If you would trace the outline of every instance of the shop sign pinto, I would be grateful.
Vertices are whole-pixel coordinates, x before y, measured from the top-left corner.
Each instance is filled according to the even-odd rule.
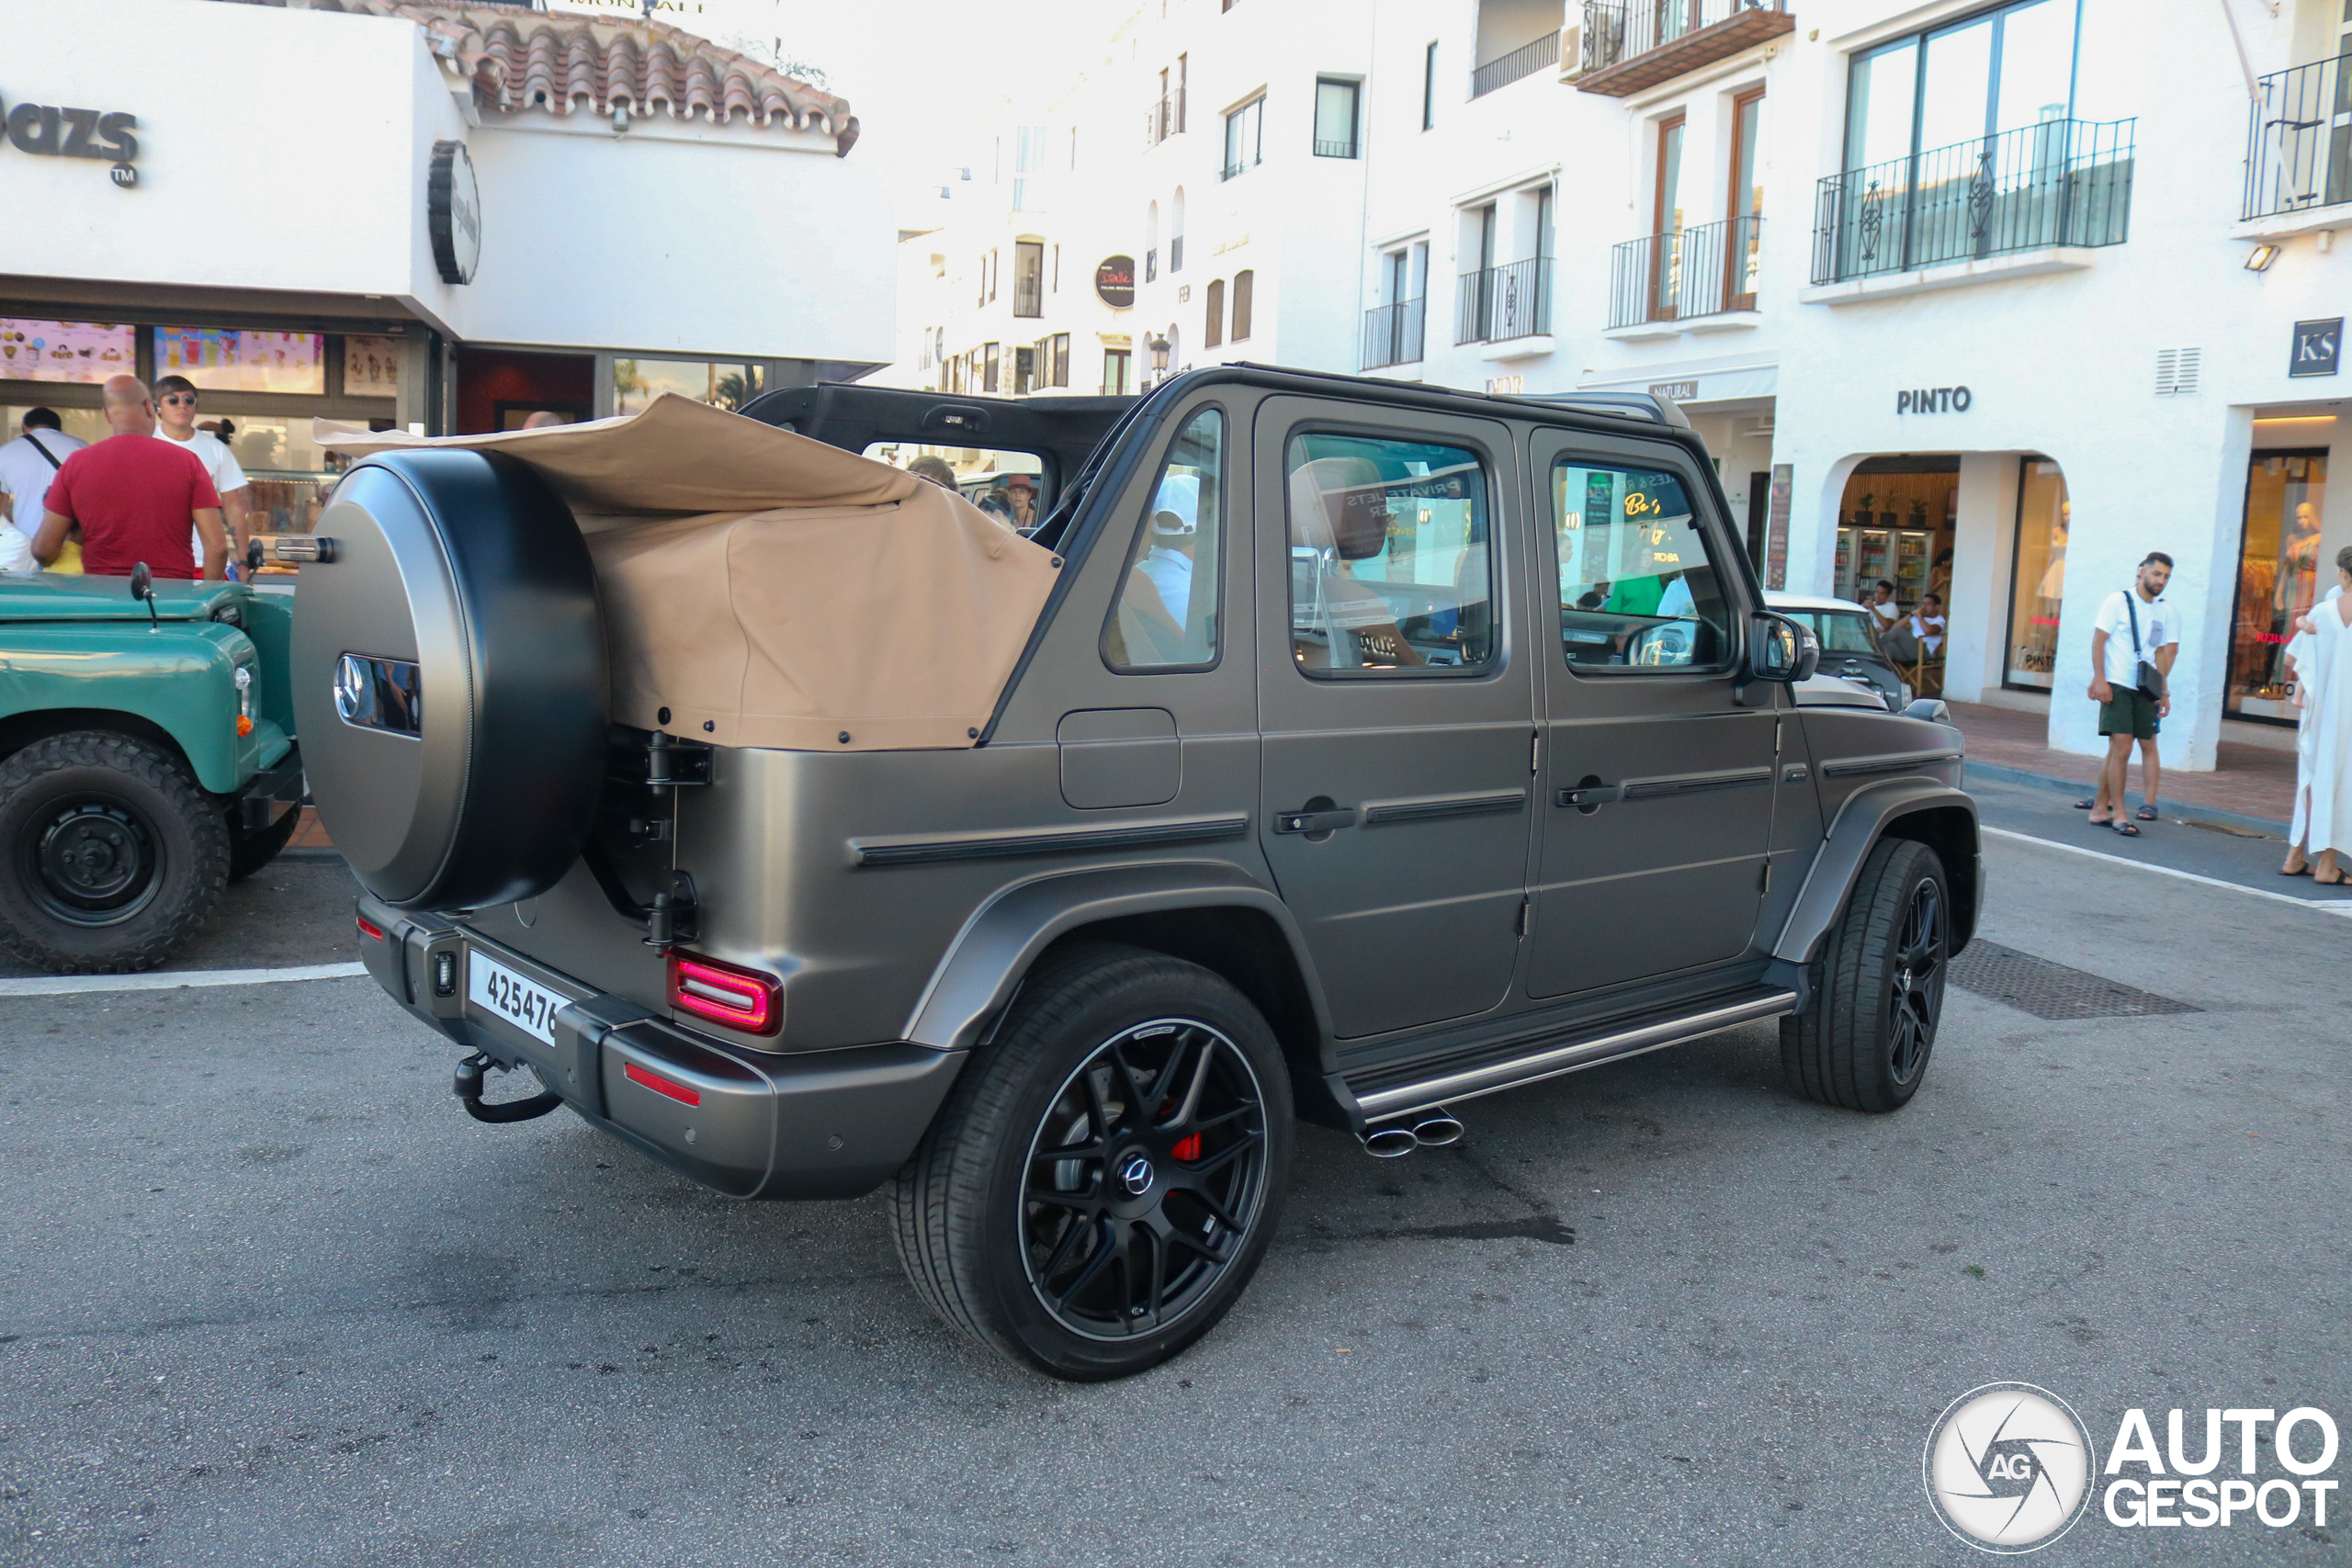
[[[69,157],[111,162],[110,177],[118,186],[128,188],[137,184],[137,117],[130,113],[21,102],[8,108],[4,123],[7,143],[19,151],[32,155]]]
[[[1930,389],[1925,388],[1898,391],[1896,412],[1899,415],[1910,413],[1966,412],[1973,405],[1973,392],[1965,386]]]

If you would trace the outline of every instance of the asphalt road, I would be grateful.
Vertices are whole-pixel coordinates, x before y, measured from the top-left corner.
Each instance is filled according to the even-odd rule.
[[[1109,1386],[1062,1386],[970,1350],[924,1313],[898,1276],[879,1201],[749,1207],[706,1195],[563,1116],[502,1129],[469,1122],[447,1089],[453,1055],[361,980],[0,999],[0,1560],[12,1563],[593,1564],[1957,1563],[1983,1562],[1932,1517],[1921,1491],[1921,1444],[1949,1401],[1994,1379],[2040,1383],[2081,1411],[2103,1456],[2127,1407],[2188,1408],[2321,1406],[2352,1427],[2344,994],[2352,922],[2336,914],[1994,836],[1986,937],[2202,1010],[2052,1023],[1955,990],[1927,1087],[1907,1111],[1883,1120],[1815,1107],[1781,1089],[1769,1024],[1463,1107],[1470,1141],[1384,1166],[1328,1132],[1305,1133],[1285,1229],[1249,1296],[1208,1341],[1152,1374]],[[2319,1563],[2352,1555],[2341,1496],[2327,1527],[2120,1529],[2092,1512],[2038,1562]],[[275,962],[324,962],[347,944],[337,866],[288,863],[228,934],[276,942],[293,906],[332,911]],[[2199,835],[2227,875],[2255,887],[2271,846]],[[2064,839],[2022,805],[1986,792],[1987,822]],[[2177,856],[2192,842],[2170,826],[2132,848]]]

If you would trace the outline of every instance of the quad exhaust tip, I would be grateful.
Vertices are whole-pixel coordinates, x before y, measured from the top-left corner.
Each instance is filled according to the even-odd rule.
[[[1400,1158],[1421,1147],[1446,1147],[1460,1142],[1465,1134],[1464,1124],[1446,1111],[1441,1108],[1423,1113],[1417,1121],[1387,1123],[1365,1129],[1358,1135],[1366,1153],[1381,1160]]]

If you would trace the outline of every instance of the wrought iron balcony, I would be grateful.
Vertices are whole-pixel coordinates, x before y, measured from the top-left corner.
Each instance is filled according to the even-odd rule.
[[[1702,68],[1793,29],[1795,24],[1784,0],[1585,0],[1575,86],[1580,91],[1622,97]]]
[[[1184,90],[1180,88],[1157,100],[1147,107],[1147,146],[1155,146],[1175,134],[1182,133],[1185,129]]]
[[[2340,56],[2264,76],[2252,107],[2243,218],[2247,220],[2293,214],[2352,200],[2352,100],[2344,96],[2352,86]]]
[[[1612,248],[1611,328],[1696,319],[1755,308],[1760,254],[1761,216],[1749,216],[1623,242]]]
[[[1471,97],[1479,97],[1557,62],[1560,51],[1560,30],[1555,30],[1476,68],[1473,73]]]
[[[2109,122],[2053,120],[1832,175],[1818,182],[1812,278],[1818,285],[2053,246],[2099,247],[2127,240],[2134,164],[2134,119]]]
[[[1361,367],[1366,370],[1421,361],[1424,352],[1425,298],[1415,298],[1366,310]]]
[[[1461,274],[1455,343],[1498,342],[1549,333],[1553,257],[1536,257],[1508,265]]]

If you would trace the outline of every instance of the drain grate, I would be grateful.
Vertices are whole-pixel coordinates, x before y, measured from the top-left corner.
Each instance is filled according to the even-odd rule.
[[[2201,1009],[2147,992],[1979,938],[1951,964],[1950,983],[2045,1021],[2190,1013]]]

